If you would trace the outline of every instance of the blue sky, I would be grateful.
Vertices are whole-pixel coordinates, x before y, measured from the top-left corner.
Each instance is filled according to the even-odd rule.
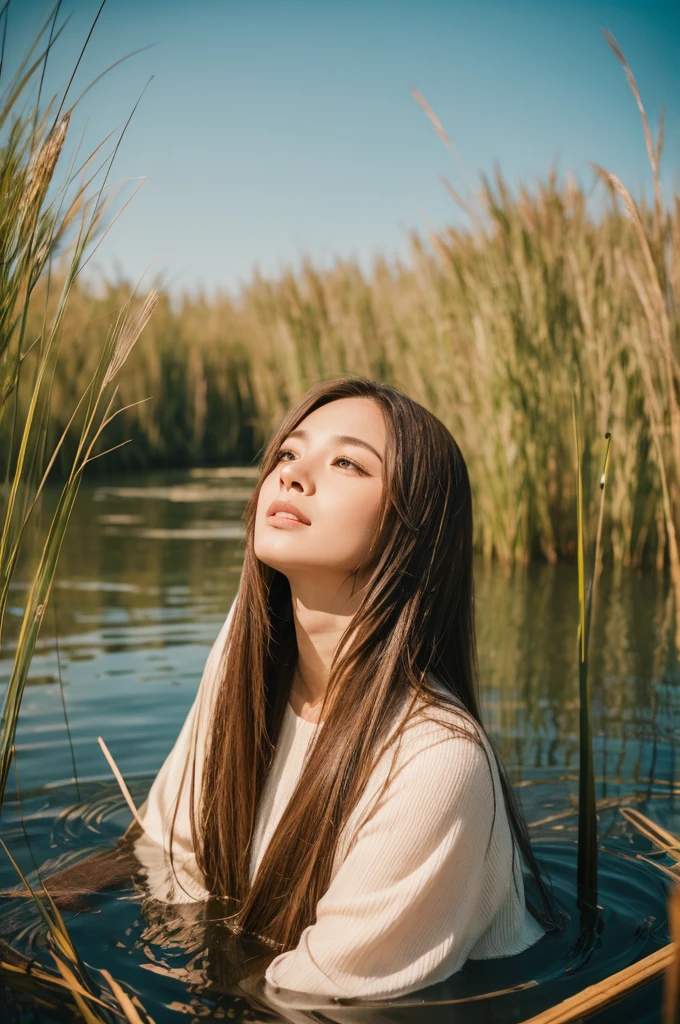
[[[604,26],[614,33],[634,72],[654,131],[662,104],[666,103],[666,141],[662,180],[667,199],[680,185],[680,3],[622,2],[443,0],[108,0],[76,79],[74,97],[105,65],[146,44],[156,45],[117,68],[91,91],[76,112],[73,135],[85,130],[91,147],[124,121],[150,76],[154,75],[120,149],[113,176],[116,181],[147,176],[144,185],[112,230],[94,263],[95,273],[137,278],[158,251],[153,268],[174,291],[223,288],[235,293],[257,265],[267,278],[298,266],[305,255],[318,265],[330,268],[336,256],[357,259],[368,273],[375,253],[405,258],[409,229],[424,231],[463,219],[437,177],[445,173],[460,192],[478,187],[479,171],[491,172],[497,160],[511,186],[546,175],[552,162],[589,188],[594,180],[588,161],[598,162],[620,176],[635,195],[650,191],[651,177],[639,116],[622,69],[601,34]],[[64,0],[61,11],[72,19],[55,49],[46,84],[48,94],[64,86],[99,0]],[[43,0],[12,0],[8,30],[9,71],[53,6]],[[410,93],[411,83],[423,94],[438,115],[461,159],[456,166]]]

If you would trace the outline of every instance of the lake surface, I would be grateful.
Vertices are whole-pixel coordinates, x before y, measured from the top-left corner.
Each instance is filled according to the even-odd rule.
[[[667,880],[658,865],[672,864],[625,820],[619,808],[627,803],[680,835],[675,759],[680,675],[672,642],[672,601],[662,578],[603,572],[594,637],[593,703],[600,841],[600,914],[593,942],[579,948],[579,917],[575,902],[578,747],[577,595],[575,566],[534,566],[510,573],[478,564],[476,572],[478,636],[484,721],[510,772],[530,824],[536,851],[570,920],[566,934],[512,958],[470,963],[445,983],[375,1007],[325,1006],[287,1011],[262,1008],[257,990],[251,996],[229,987],[226,942],[201,943],[206,929],[150,905],[136,887],[92,896],[85,911],[64,916],[85,962],[132,986],[156,1024],[177,1020],[268,1019],[522,1021],[667,943]],[[231,471],[201,470],[111,479],[84,485],[71,521],[23,703],[17,738],[17,775],[29,851],[20,818],[13,768],[2,819],[2,837],[32,881],[32,857],[51,871],[95,849],[111,847],[132,819],[96,739],[103,736],[138,806],[175,739],[194,696],[206,656],[237,591],[243,548],[241,515],[253,480]],[[29,902],[0,897],[0,934],[23,952],[49,964],[43,925]],[[597,1021],[659,1022],[662,988],[659,980],[598,1017]],[[7,682],[26,589],[20,579],[12,588],[4,648],[0,655],[0,684]],[[1,859],[0,886],[7,888],[18,881],[10,864]],[[524,983],[522,991],[480,999],[481,995]],[[63,703],[67,710],[73,753],[65,725]]]

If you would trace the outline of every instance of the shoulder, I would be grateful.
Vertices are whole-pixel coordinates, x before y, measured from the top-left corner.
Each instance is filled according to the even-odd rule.
[[[492,749],[484,731],[463,706],[456,703],[455,699],[444,693],[433,704],[420,699],[407,715],[397,739],[393,755],[391,779],[394,784],[400,776],[403,785],[436,792],[439,799],[469,800],[473,798],[485,804],[494,800],[495,759]]]
[[[489,749],[490,745],[483,728],[474,718],[461,701],[437,681],[432,679],[428,689],[417,696],[412,703],[409,699],[404,703],[401,719],[405,744],[407,748],[415,750],[422,746],[426,748],[432,745],[442,745],[448,754],[464,752],[468,747],[483,750]]]
[[[421,849],[438,847],[443,844],[442,849],[469,842],[477,849],[484,849],[492,833],[496,814],[497,797],[492,764],[493,755],[486,748],[471,717],[451,702],[429,707],[420,701],[413,707],[398,715],[389,746],[379,756],[366,787],[348,822],[349,848],[340,843],[337,856],[341,859],[360,834],[365,837],[383,834],[394,837],[404,832],[411,847]]]

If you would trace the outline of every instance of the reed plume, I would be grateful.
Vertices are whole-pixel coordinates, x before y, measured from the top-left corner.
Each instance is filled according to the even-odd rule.
[[[147,296],[141,307],[127,317],[116,339],[112,356],[104,377],[103,383],[104,387],[116,377],[122,367],[147,324],[158,302],[159,294],[157,290],[152,289]]]

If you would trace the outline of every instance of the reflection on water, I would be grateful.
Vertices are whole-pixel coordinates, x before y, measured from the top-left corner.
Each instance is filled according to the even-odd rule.
[[[476,579],[479,653],[486,724],[516,783],[541,861],[551,874],[555,891],[571,918],[565,937],[545,940],[518,957],[472,963],[443,984],[372,1008],[346,1005],[317,1008],[314,1015],[340,1021],[432,1019],[520,1021],[662,946],[668,939],[665,914],[666,880],[655,864],[667,863],[619,814],[624,802],[680,834],[675,777],[678,667],[672,647],[671,601],[666,587],[656,578],[602,578],[594,637],[593,701],[601,854],[601,913],[595,940],[586,951],[577,951],[578,915],[574,904],[578,754],[577,605],[575,568],[536,566],[509,574],[478,565]],[[242,511],[253,480],[250,472],[200,470],[189,473],[165,473],[84,486],[71,523],[23,705],[17,737],[17,767],[25,824],[35,861],[50,871],[79,859],[86,852],[112,846],[131,820],[99,747],[96,736],[103,735],[138,805],[172,744],[193,699],[206,655],[237,590],[243,547]],[[87,909],[65,916],[74,940],[88,963],[132,985],[157,1024],[188,1014],[190,1019],[313,1019],[303,999],[279,1012],[263,1004],[257,976],[233,988],[263,952],[232,939],[209,907],[167,908],[153,904],[138,885],[87,898]],[[44,929],[30,904],[9,897],[0,901],[0,934],[24,952],[46,959]],[[659,1021],[661,982],[649,986],[596,1020]],[[3,837],[27,873],[32,867],[11,782],[3,817]],[[5,647],[0,653],[0,682],[6,683],[26,589],[19,581],[11,593]],[[0,861],[0,886],[16,884],[11,866]],[[70,723],[73,756],[64,724],[60,675]],[[507,989],[509,994],[483,999],[482,994]]]

